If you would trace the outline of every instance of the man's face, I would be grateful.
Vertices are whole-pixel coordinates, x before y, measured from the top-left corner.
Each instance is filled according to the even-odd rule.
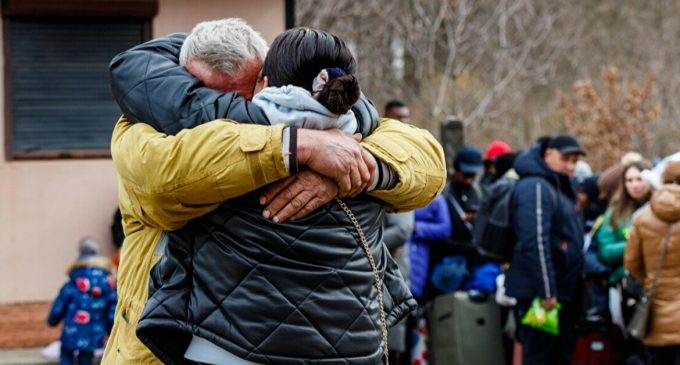
[[[187,63],[186,67],[189,72],[204,83],[207,87],[225,92],[229,92],[234,91],[249,100],[253,97],[263,63],[257,59],[247,63],[235,76],[230,76],[225,73],[211,67],[199,60],[192,60]]]
[[[454,174],[454,180],[458,183],[465,186],[472,186],[473,183],[476,177],[476,174],[472,173],[465,173],[460,171],[456,171]]]
[[[490,174],[492,175],[496,173],[496,169],[494,161],[488,160],[484,162],[484,169],[485,173]]]
[[[579,208],[580,211],[586,210],[585,209],[589,203],[589,199],[587,194],[586,193],[582,191],[578,191],[577,194],[577,204]]]
[[[575,170],[576,164],[580,157],[578,154],[562,154],[559,150],[551,148],[547,148],[545,153],[544,160],[546,164],[552,171],[563,174],[569,176],[573,176]]]
[[[410,122],[410,111],[408,107],[396,107],[390,109],[386,111],[385,116],[387,118],[398,120],[402,122],[406,123]]]

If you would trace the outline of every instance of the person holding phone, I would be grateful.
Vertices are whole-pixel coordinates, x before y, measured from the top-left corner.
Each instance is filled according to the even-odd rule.
[[[455,246],[466,247],[470,245],[472,237],[472,228],[480,202],[480,193],[476,184],[477,176],[483,171],[483,160],[481,152],[476,148],[469,146],[465,146],[457,151],[454,162],[454,167],[455,171],[452,178],[445,191],[445,194],[451,215],[452,223],[452,239]]]

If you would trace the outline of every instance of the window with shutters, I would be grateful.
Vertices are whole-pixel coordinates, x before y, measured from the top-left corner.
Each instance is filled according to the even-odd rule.
[[[109,147],[112,129],[121,113],[109,90],[108,64],[116,54],[149,39],[151,11],[128,16],[114,5],[94,2],[83,8],[83,2],[71,2],[72,9],[68,12],[69,2],[64,2],[59,9],[40,7],[45,2],[29,1],[35,7],[27,11],[20,2],[10,2],[3,5],[3,23],[5,54],[5,122],[6,154],[10,159],[39,158],[93,158],[110,156]]]

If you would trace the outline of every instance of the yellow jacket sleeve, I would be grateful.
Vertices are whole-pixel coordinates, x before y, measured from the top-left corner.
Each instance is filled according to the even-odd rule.
[[[392,190],[382,190],[374,191],[368,194],[389,204],[394,211],[406,211],[425,206],[431,202],[443,189],[446,181],[446,166],[442,147],[428,131],[391,119],[381,119],[379,126],[373,133],[362,141],[362,145],[376,157],[390,166],[399,175],[399,183]]]
[[[288,172],[284,164],[281,144],[283,125],[268,126],[241,124],[226,120],[216,120],[191,129],[184,130],[174,136],[161,133],[142,123],[131,123],[121,117],[114,130],[111,145],[112,158],[119,175],[119,185],[137,217],[145,225],[166,230],[178,229],[192,219],[203,215],[218,207],[220,203],[251,191],[287,176]]]

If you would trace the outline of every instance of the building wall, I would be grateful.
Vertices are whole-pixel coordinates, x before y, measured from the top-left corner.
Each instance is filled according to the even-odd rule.
[[[285,29],[285,0],[243,0],[239,1],[231,0],[203,0],[199,1],[181,0],[160,0],[158,16],[154,19],[153,30],[154,35],[164,35],[175,32],[190,32],[195,24],[203,20],[209,20],[232,17],[238,17],[247,21],[252,27],[258,31],[269,41]]]
[[[110,223],[117,201],[117,190],[113,165],[109,159],[82,160],[6,161],[4,149],[0,149],[0,304],[18,302],[51,300],[66,277],[64,271],[69,262],[75,258],[77,241],[82,237],[88,235],[98,239],[107,253],[111,252]],[[159,11],[153,22],[153,35],[163,35],[174,32],[189,32],[195,23],[204,20],[232,17],[241,17],[247,21],[269,41],[285,29],[284,0],[260,0],[256,2],[228,0],[205,0],[199,1],[159,0]],[[0,130],[0,141],[5,142],[4,125]],[[4,108],[2,91],[0,87],[0,108]],[[0,71],[0,86],[4,81],[4,74]],[[0,70],[3,61],[0,57]]]

